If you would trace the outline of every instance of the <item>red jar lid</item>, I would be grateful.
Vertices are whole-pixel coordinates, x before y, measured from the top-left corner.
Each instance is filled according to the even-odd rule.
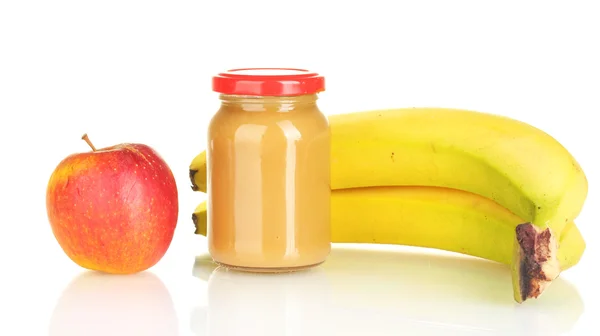
[[[282,68],[246,68],[242,69],[234,69],[221,73],[213,77],[213,91],[221,93],[235,95],[272,96],[292,96],[318,93],[324,90],[324,77],[304,69]]]

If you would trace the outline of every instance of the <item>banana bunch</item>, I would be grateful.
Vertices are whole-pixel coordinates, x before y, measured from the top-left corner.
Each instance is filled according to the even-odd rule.
[[[520,303],[530,298],[537,298],[560,273],[578,263],[585,249],[585,242],[574,222],[581,211],[587,195],[587,179],[579,164],[561,144],[549,135],[531,125],[512,119],[482,112],[437,108],[408,108],[357,112],[330,116],[331,139],[332,243],[361,243],[394,244],[434,248],[487,259],[505,264],[513,269],[514,299]],[[190,177],[193,191],[206,192],[206,153],[202,152],[195,157],[190,166]],[[201,202],[192,217],[196,226],[196,234],[206,235],[206,204]]]

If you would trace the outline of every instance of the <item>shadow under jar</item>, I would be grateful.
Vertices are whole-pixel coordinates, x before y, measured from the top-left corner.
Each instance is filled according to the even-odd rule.
[[[227,267],[256,272],[280,272],[307,268],[321,264],[330,253],[330,133],[327,119],[317,106],[317,94],[324,90],[324,78],[315,73],[299,69],[233,69],[213,77],[213,90],[220,93],[221,106],[211,121],[208,132],[207,167],[208,183],[208,233],[209,251],[215,262]]]

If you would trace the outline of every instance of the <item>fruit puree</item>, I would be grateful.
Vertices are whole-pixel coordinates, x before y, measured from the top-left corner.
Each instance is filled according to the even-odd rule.
[[[305,268],[323,263],[330,251],[330,137],[328,121],[317,106],[317,93],[324,89],[323,77],[303,70],[285,69],[240,69],[220,74],[213,79],[213,89],[221,94],[221,106],[209,125],[207,157],[208,226],[207,231],[210,254],[216,262],[226,266],[253,271],[282,271]]]

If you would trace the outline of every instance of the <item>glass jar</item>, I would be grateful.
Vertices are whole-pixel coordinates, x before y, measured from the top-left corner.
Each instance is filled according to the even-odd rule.
[[[209,251],[215,262],[227,267],[256,272],[277,272],[307,268],[321,264],[330,253],[330,133],[327,119],[317,106],[317,94],[324,90],[324,78],[315,73],[299,69],[260,68],[231,70],[213,77],[213,90],[220,93],[221,106],[210,122],[208,133],[207,166],[208,221],[207,228]]]

